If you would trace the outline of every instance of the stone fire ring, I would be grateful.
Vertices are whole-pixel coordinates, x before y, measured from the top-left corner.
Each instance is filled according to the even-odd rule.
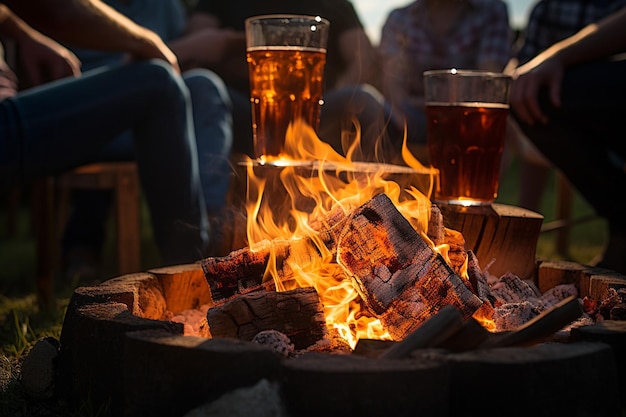
[[[406,360],[374,359],[350,355],[311,354],[297,359],[284,359],[261,345],[237,340],[183,336],[183,324],[160,320],[166,309],[174,313],[211,303],[211,294],[200,265],[193,264],[163,268],[113,278],[97,286],[76,288],[70,301],[62,329],[57,367],[56,390],[58,395],[77,408],[88,398],[94,408],[103,405],[111,416],[184,416],[189,410],[212,401],[238,388],[251,386],[263,379],[280,383],[284,402],[292,417],[347,415],[371,416],[390,415],[466,416],[492,414],[512,416],[544,415],[599,416],[619,415],[618,377],[612,348],[608,344],[583,342],[542,344],[531,348],[503,348],[460,353],[426,350]]]

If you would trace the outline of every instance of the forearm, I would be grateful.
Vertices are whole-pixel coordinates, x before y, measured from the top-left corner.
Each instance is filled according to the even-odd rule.
[[[31,38],[33,37],[38,33],[26,24],[8,8],[4,5],[0,4],[0,35],[18,41],[27,38]]]
[[[150,31],[134,23],[102,2],[89,0],[67,0],[62,7],[55,0],[38,0],[30,2],[24,2],[20,0],[6,0],[5,2],[14,12],[35,29],[60,41],[74,46],[93,49],[126,52],[139,56],[150,56],[161,40]]]
[[[626,32],[623,28],[626,23],[626,7],[620,11],[595,24],[589,25],[574,35],[553,45],[530,62],[537,60],[542,61],[551,58],[556,58],[566,67],[623,52],[626,48]]]

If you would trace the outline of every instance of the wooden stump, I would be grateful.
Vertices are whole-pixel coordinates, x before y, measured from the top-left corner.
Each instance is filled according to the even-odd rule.
[[[621,321],[607,320],[592,325],[575,328],[571,330],[571,340],[576,341],[601,342],[608,344],[612,348],[615,355],[616,366],[619,379],[619,392],[622,408],[626,410],[626,358],[623,356],[626,351],[626,321]]]
[[[313,354],[296,359],[283,362],[283,388],[284,396],[290,415],[302,417],[313,416],[357,416],[361,417],[376,416],[437,416],[441,417],[448,416],[449,398],[449,370],[442,361],[425,361],[381,359],[374,360],[357,356]]]
[[[445,227],[461,232],[465,239],[467,249],[473,251],[480,262],[480,267],[484,268],[493,261],[489,268],[491,274],[499,277],[508,271],[523,279],[530,279],[534,276],[535,268],[535,257],[538,238],[543,220],[543,216],[535,212],[518,207],[499,204],[494,204],[490,206],[478,206],[468,207],[457,205],[438,205],[443,215]]]
[[[554,343],[541,344],[531,348],[510,348],[482,349],[456,354],[443,354],[450,366],[449,384],[450,394],[450,416],[496,416],[518,417],[541,416],[575,416],[614,417],[620,415],[615,362],[610,348],[605,344],[580,342],[568,344]],[[427,350],[415,353],[414,358],[429,361],[438,356],[437,352]]]

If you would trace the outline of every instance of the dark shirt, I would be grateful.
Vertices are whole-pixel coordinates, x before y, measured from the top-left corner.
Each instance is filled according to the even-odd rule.
[[[221,27],[244,31],[245,18],[266,14],[300,14],[320,16],[330,21],[330,26],[327,50],[327,58],[325,79],[326,85],[332,88],[339,76],[347,65],[341,56],[339,44],[339,39],[342,33],[353,28],[363,28],[362,24],[352,4],[346,0],[265,0],[261,1],[239,0],[199,0],[194,9],[195,12],[201,12],[213,15],[219,20]]]

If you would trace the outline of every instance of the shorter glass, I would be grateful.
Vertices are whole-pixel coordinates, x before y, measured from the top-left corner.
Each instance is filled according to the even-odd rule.
[[[440,203],[468,205],[489,205],[496,199],[499,185],[499,175],[509,110],[509,94],[511,77],[506,74],[474,70],[445,69],[424,72],[427,126],[427,145],[430,162],[438,171],[434,201]]]

